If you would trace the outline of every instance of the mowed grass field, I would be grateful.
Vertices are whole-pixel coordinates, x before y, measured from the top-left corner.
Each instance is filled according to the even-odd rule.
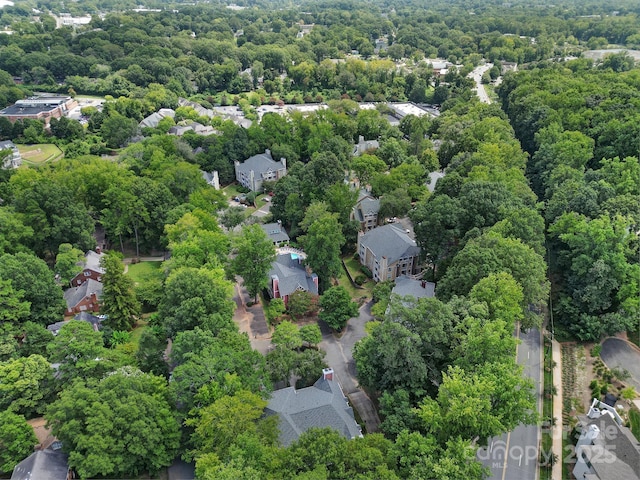
[[[18,145],[18,149],[24,163],[38,166],[50,161],[58,160],[63,157],[63,153],[56,145],[50,144],[35,144],[33,145]]]

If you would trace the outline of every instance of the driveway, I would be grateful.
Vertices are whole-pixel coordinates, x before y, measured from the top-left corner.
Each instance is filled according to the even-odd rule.
[[[234,312],[233,319],[241,332],[247,333],[251,344],[252,348],[264,354],[268,352],[271,343],[271,339],[269,328],[260,302],[250,307],[246,306],[252,300],[243,284],[242,278],[236,275],[236,283],[234,287],[234,294],[233,299],[236,304],[236,309]]]
[[[640,350],[625,340],[618,338],[611,337],[604,340],[600,355],[605,364],[610,368],[621,368],[627,370],[631,376],[627,381],[635,387],[637,391],[640,391]]]
[[[340,339],[336,337],[326,323],[319,321],[323,339],[319,346],[326,352],[325,360],[333,370],[344,392],[349,398],[352,405],[357,411],[365,424],[366,430],[369,434],[378,430],[380,422],[374,406],[372,402],[363,390],[359,387],[356,375],[356,369],[353,357],[353,348],[356,342],[366,336],[365,324],[372,319],[371,308],[372,303],[368,302],[359,309],[359,316],[349,320]]]

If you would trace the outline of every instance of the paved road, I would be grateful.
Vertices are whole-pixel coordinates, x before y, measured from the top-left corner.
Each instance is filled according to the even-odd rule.
[[[484,86],[481,81],[484,73],[488,70],[494,66],[490,63],[486,63],[475,68],[467,77],[473,79],[476,84],[475,90],[481,102],[489,104],[492,102],[488,95]]]
[[[345,393],[349,398],[353,407],[357,410],[365,424],[366,431],[370,433],[377,431],[380,421],[372,402],[359,387],[357,383],[355,362],[353,358],[353,347],[357,341],[366,336],[365,324],[372,319],[370,311],[371,307],[371,301],[361,307],[357,318],[350,319],[342,336],[338,339],[324,322],[320,321],[319,324],[323,335],[323,339],[319,346],[326,352],[325,360],[333,370]]]
[[[628,342],[622,339],[613,337],[603,340],[601,352],[601,357],[606,365],[610,368],[620,368],[625,369],[632,375],[627,381],[640,391],[640,351]]]
[[[538,480],[540,427],[536,425],[520,425],[515,430],[490,441],[488,448],[478,450],[478,459],[491,470],[492,478],[502,480]],[[542,359],[541,336],[538,330],[533,329],[528,332],[520,334],[521,343],[518,347],[517,358],[518,363],[524,367],[524,374],[532,379],[536,388],[537,404],[538,412],[542,411]]]

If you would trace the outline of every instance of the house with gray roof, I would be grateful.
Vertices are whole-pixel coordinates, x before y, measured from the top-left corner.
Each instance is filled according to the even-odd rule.
[[[4,169],[15,168],[19,167],[22,163],[22,159],[19,151],[16,145],[11,141],[2,141],[0,144],[0,151],[10,150],[10,153],[3,159],[1,167]]]
[[[175,118],[175,110],[167,108],[163,108],[143,119],[139,124],[139,128],[156,128],[161,120],[167,117]]]
[[[95,331],[99,331],[101,326],[102,318],[91,314],[86,311],[83,311],[78,314],[74,316],[73,320],[80,321],[84,321],[91,324]],[[61,321],[47,326],[47,330],[49,330],[55,337],[59,332],[70,321]]]
[[[79,286],[90,279],[100,282],[102,277],[105,272],[101,265],[101,260],[105,254],[99,249],[97,249],[98,251],[91,250],[86,253],[84,261],[79,265],[82,267],[82,271],[77,274],[71,279],[70,284],[73,286]]]
[[[268,148],[264,153],[253,156],[241,163],[237,161],[235,163],[235,170],[236,180],[243,186],[253,191],[258,192],[262,192],[262,183],[265,181],[276,181],[287,174],[286,159],[282,158],[277,162],[273,160],[270,150]]]
[[[395,284],[391,293],[401,297],[410,296],[417,299],[424,298],[431,298],[435,297],[435,283],[425,281],[425,280],[411,278],[405,275],[400,275],[395,280]]]
[[[362,430],[355,420],[353,409],[349,404],[338,382],[333,379],[333,369],[323,369],[323,376],[313,386],[297,390],[294,386],[274,391],[268,405],[265,410],[265,416],[278,415],[280,432],[279,441],[284,446],[288,446],[299,438],[301,434],[312,428],[332,428],[348,439],[362,437]]]
[[[79,286],[70,288],[65,291],[63,296],[67,306],[65,313],[65,315],[71,315],[86,311],[90,311],[94,312],[99,311],[99,302],[103,288],[103,283],[90,279]]]
[[[614,408],[594,399],[587,416],[579,416],[581,433],[575,448],[575,458],[576,462],[572,472],[576,479],[596,480],[614,479],[635,480],[640,480],[640,443],[628,428],[624,427],[621,419]]]
[[[217,190],[221,189],[220,188],[219,176],[218,171],[216,171],[208,172],[200,170],[202,176],[206,183],[211,186]]]
[[[67,460],[67,455],[63,453],[60,449],[55,450],[51,448],[41,450],[37,450],[16,465],[11,476],[11,480],[66,480],[71,477]]]
[[[364,136],[360,135],[358,143],[354,145],[352,154],[355,157],[359,156],[369,151],[379,149],[379,144],[378,140],[365,140]]]
[[[261,226],[264,231],[274,244],[275,246],[279,246],[282,244],[289,243],[290,239],[288,235],[281,222],[280,221],[276,223],[261,224]]]
[[[282,298],[286,306],[290,295],[296,291],[305,291],[318,296],[318,276],[303,265],[303,258],[298,254],[291,252],[277,255],[268,274],[269,281],[267,289],[271,298]]]
[[[350,215],[350,219],[359,222],[361,231],[366,232],[378,226],[378,215],[380,208],[380,200],[370,195],[365,191],[361,190],[357,201]]]
[[[360,232],[358,236],[357,249],[361,264],[367,266],[372,273],[373,279],[377,282],[396,279],[399,275],[414,275],[420,271],[419,262],[420,249],[414,240],[407,235],[406,231],[394,224],[390,224],[375,228],[365,233]]]

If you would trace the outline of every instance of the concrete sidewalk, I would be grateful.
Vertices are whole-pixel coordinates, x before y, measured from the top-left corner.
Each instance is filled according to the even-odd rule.
[[[553,384],[556,388],[556,393],[553,398],[553,418],[555,418],[555,424],[552,428],[552,451],[555,459],[557,459],[552,468],[552,480],[562,480],[563,449],[562,445],[563,437],[563,399],[562,376],[562,359],[560,343],[553,339],[552,344],[552,359],[556,366],[552,369],[553,377]]]

